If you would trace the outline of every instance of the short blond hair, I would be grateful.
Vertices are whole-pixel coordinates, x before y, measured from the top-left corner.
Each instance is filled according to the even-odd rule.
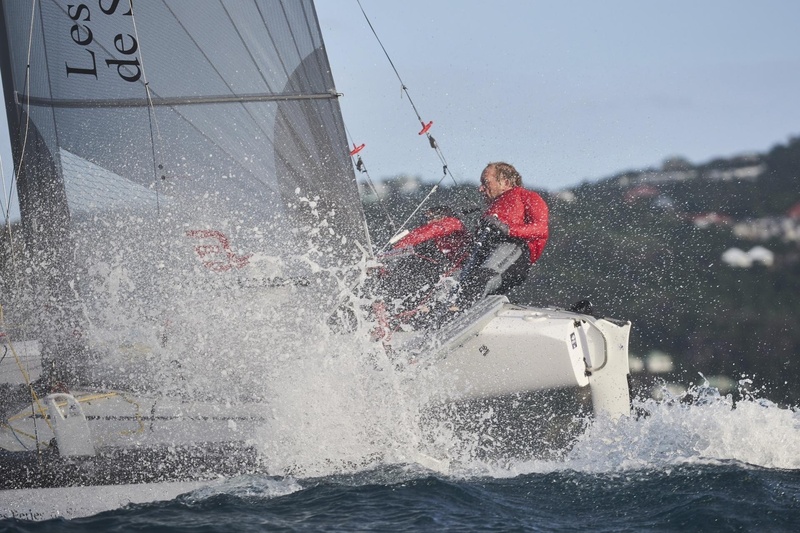
[[[504,180],[513,186],[522,186],[522,177],[513,165],[503,162],[492,162],[486,165],[488,169],[490,167],[495,169],[498,178]]]

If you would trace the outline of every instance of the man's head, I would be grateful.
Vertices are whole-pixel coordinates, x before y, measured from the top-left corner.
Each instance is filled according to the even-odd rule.
[[[501,162],[495,162],[487,164],[481,175],[481,181],[480,190],[488,200],[493,200],[505,192],[515,187],[523,185],[521,176],[513,166],[507,163]]]

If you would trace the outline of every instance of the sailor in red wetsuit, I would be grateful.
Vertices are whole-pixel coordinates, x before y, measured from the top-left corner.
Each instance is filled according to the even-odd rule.
[[[522,178],[516,169],[508,163],[498,162],[488,164],[482,173],[480,190],[489,204],[488,209],[484,212],[472,252],[461,273],[456,308],[461,309],[468,307],[484,296],[491,294],[505,294],[526,279],[531,265],[540,258],[548,238],[548,207],[540,195],[522,187]]]
[[[468,256],[471,248],[472,238],[462,222],[448,206],[435,206],[425,212],[427,222],[413,230],[393,245],[393,249],[380,258],[386,267],[380,277],[380,290],[382,297],[398,311],[410,309],[421,303],[443,276],[452,276]]]

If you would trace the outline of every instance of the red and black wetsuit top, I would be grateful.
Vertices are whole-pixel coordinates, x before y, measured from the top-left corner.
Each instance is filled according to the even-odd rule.
[[[536,262],[541,255],[547,242],[549,235],[548,221],[549,215],[548,206],[538,193],[519,187],[514,187],[497,197],[484,213],[484,217],[495,216],[509,227],[509,236],[525,240],[529,248],[531,264]]]

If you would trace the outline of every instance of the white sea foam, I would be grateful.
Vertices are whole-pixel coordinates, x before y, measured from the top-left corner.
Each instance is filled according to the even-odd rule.
[[[460,420],[426,420],[426,405],[444,385],[432,374],[390,358],[369,336],[370,323],[362,320],[357,331],[340,336],[319,327],[311,337],[297,339],[288,334],[280,338],[290,346],[274,364],[264,388],[271,410],[271,421],[257,438],[264,462],[269,473],[288,473],[302,477],[364,470],[388,464],[417,464],[446,475],[505,477],[538,472],[571,471],[598,473],[669,467],[684,464],[709,464],[731,461],[767,468],[800,469],[800,413],[739,390],[742,399],[735,402],[706,383],[677,396],[665,391],[663,399],[634,400],[634,413],[645,413],[616,421],[592,419],[569,451],[552,461],[504,456],[499,462],[486,452],[486,429],[499,424],[491,407],[471,414],[483,418],[473,432],[453,429]]]
[[[500,462],[480,452],[482,432],[453,431],[450,423],[443,421],[434,432],[423,430],[425,418],[420,416],[425,398],[406,398],[412,389],[394,369],[369,369],[345,355],[337,359],[323,360],[320,367],[306,361],[297,371],[306,378],[293,384],[294,393],[281,396],[283,403],[276,409],[276,424],[265,437],[265,454],[275,467],[286,469],[293,464],[301,475],[329,475],[348,469],[361,470],[394,463],[416,464],[439,473],[459,477],[511,477],[524,474],[569,471],[589,473],[617,473],[636,470],[663,469],[686,464],[715,464],[731,462],[773,469],[800,469],[800,411],[779,406],[765,399],[746,395],[736,402],[708,385],[692,388],[684,395],[634,401],[635,411],[643,414],[614,421],[600,418],[592,420],[567,453],[555,460],[504,457]],[[493,423],[491,410],[486,410],[482,427]]]
[[[754,397],[748,397],[735,403],[730,395],[724,397],[716,389],[707,386],[690,389],[685,395],[678,397],[668,395],[662,400],[636,400],[633,406],[647,414],[615,421],[600,419],[594,420],[588,429],[578,440],[563,462],[522,462],[513,466],[508,474],[513,474],[565,470],[594,473],[615,472],[638,469],[659,469],[688,464],[716,464],[730,461],[764,468],[787,469],[800,469],[800,412],[780,406],[770,401]]]
[[[270,422],[262,429],[259,440],[263,460],[268,472],[304,476],[322,476],[337,473],[357,471],[381,465],[412,462],[422,445],[419,418],[426,400],[422,383],[433,378],[388,356],[377,342],[371,341],[366,331],[361,335],[345,335],[308,338],[302,354],[273,369],[269,399],[271,414]],[[428,390],[437,391],[435,383],[429,383]]]
[[[193,491],[184,497],[189,501],[201,501],[222,494],[236,496],[242,498],[271,498],[285,496],[302,490],[302,486],[296,481],[290,478],[279,479],[275,478],[266,478],[262,476],[240,476],[235,478],[216,481]]]

